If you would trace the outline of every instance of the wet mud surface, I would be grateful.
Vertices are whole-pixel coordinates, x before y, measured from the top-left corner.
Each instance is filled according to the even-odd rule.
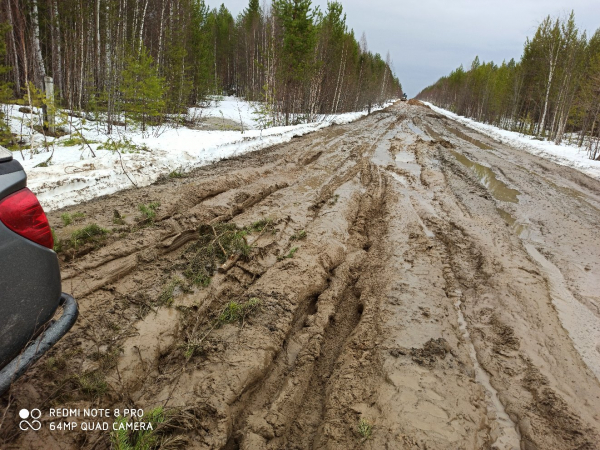
[[[336,126],[270,148],[214,164],[179,178],[166,178],[149,187],[127,191],[50,214],[57,238],[63,241],[62,261],[63,289],[78,298],[82,315],[72,331],[1,399],[1,448],[104,449],[112,446],[109,432],[55,431],[21,432],[16,417],[20,408],[166,408],[170,417],[160,429],[161,448],[244,450],[274,449],[600,449],[600,181],[512,148],[433,113],[423,105],[400,103],[348,125]],[[72,242],[72,232],[94,223],[111,232],[88,241]],[[60,216],[77,212],[86,215],[66,226]],[[153,205],[154,215],[141,213],[139,205]]]

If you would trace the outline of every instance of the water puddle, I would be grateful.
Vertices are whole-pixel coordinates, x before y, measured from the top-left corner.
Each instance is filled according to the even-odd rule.
[[[569,335],[576,349],[585,363],[600,381],[600,320],[584,305],[575,299],[567,287],[563,275],[555,265],[545,257],[531,244],[524,245],[530,255],[541,267],[547,277],[552,302],[558,313],[560,322]]]
[[[393,165],[394,161],[390,153],[391,142],[391,138],[393,133],[388,133],[378,142],[373,155],[371,159],[375,164],[385,167],[389,165]]]
[[[475,377],[477,382],[484,388],[488,412],[495,412],[496,415],[494,424],[497,428],[492,425],[491,436],[497,436],[490,448],[501,450],[520,450],[520,435],[515,424],[508,415],[499,399],[498,394],[494,387],[491,385],[488,373],[481,367],[478,361],[475,349],[470,338],[465,319],[460,306],[461,302],[460,295],[454,305],[458,315],[458,322],[468,349],[475,371]]]
[[[425,128],[430,137],[435,140],[439,141],[443,140],[443,137],[438,133],[433,130],[429,125],[425,125]]]
[[[408,185],[408,179],[407,181],[406,177],[402,176],[390,171],[389,173],[391,174],[393,178],[397,180],[402,186],[407,187]]]
[[[431,139],[424,131],[417,127],[414,123],[410,122],[407,122],[407,127],[408,125],[409,129],[422,138],[426,140],[431,140]]]
[[[506,211],[500,208],[496,208],[498,213],[514,232],[519,238],[525,239],[529,237],[529,229],[527,225],[519,222],[515,217]]]
[[[414,154],[410,152],[400,151],[395,156],[395,165],[400,169],[411,174],[416,177],[420,177],[421,170],[421,166],[416,162]]]
[[[447,130],[451,132],[453,134],[461,139],[470,143],[476,146],[481,149],[486,150],[492,150],[492,147],[472,137],[467,135],[459,130],[452,127],[451,127],[446,126]]]
[[[482,184],[490,191],[494,198],[500,201],[515,203],[518,203],[517,195],[520,195],[520,191],[510,188],[504,183],[496,178],[495,173],[490,168],[474,162],[470,160],[460,153],[453,150],[449,150],[460,163],[469,168],[476,174]]]

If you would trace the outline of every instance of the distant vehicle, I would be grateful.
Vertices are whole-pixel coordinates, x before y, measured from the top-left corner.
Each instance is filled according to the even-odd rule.
[[[407,95],[408,94],[404,93],[401,98],[401,101],[407,101]]]
[[[0,395],[35,362],[53,346],[60,338],[64,336],[76,321],[78,314],[78,303],[70,296],[61,292],[61,279],[58,258],[53,249],[53,235],[46,216],[36,197],[26,186],[27,177],[20,163],[13,159],[12,152],[0,146]],[[61,317],[55,321],[51,320],[60,305],[63,309]]]

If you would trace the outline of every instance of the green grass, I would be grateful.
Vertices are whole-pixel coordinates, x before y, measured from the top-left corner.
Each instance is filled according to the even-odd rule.
[[[87,226],[81,229],[76,230],[71,234],[70,245],[75,248],[77,248],[81,245],[92,242],[97,242],[103,238],[110,232],[105,229],[94,223]]]
[[[108,385],[105,379],[104,374],[98,371],[93,372],[82,375],[77,378],[80,390],[84,393],[97,398],[101,397],[107,393],[108,389]]]
[[[307,236],[307,234],[305,230],[301,230],[299,231],[290,237],[290,241],[296,241],[305,239]]]
[[[118,225],[126,225],[126,223],[124,219],[124,216],[121,215],[118,210],[115,209],[113,213],[113,218],[112,220],[113,224]]]
[[[85,218],[85,213],[80,212],[76,212],[72,214],[67,213],[63,213],[60,217],[63,222],[64,226],[68,226],[69,225],[74,221],[76,222],[81,220]]]
[[[117,151],[123,153],[138,153],[140,149],[147,150],[147,147],[144,145],[139,147],[126,138],[120,140],[116,140],[110,139],[103,143],[102,145],[98,146],[98,149],[103,149],[115,152]]]
[[[281,261],[285,259],[289,259],[293,258],[298,249],[298,247],[294,247],[285,255],[281,255],[277,257],[278,261]]]
[[[273,221],[269,219],[263,219],[243,228],[238,228],[234,223],[220,223],[213,225],[203,225],[199,227],[200,239],[187,250],[188,263],[183,275],[195,285],[200,286],[207,286],[218,267],[224,263],[229,257],[237,255],[246,258],[250,257],[253,248],[248,244],[246,237],[252,233],[263,232],[269,229],[273,229]]]
[[[159,296],[157,302],[159,306],[165,305],[170,307],[173,303],[174,299],[174,295],[176,288],[182,285],[184,281],[179,278],[174,278],[164,287]]]
[[[217,319],[220,324],[225,324],[237,322],[242,322],[250,315],[259,309],[262,301],[258,298],[254,297],[245,302],[241,303],[230,301]]]
[[[82,146],[86,144],[86,141],[89,144],[97,143],[97,141],[90,140],[85,140],[82,138],[78,136],[74,136],[65,140],[59,141],[59,145],[66,147],[75,146]]]
[[[141,203],[138,208],[142,214],[144,222],[153,223],[156,216],[156,211],[160,206],[160,202],[153,202],[147,205]]]
[[[176,170],[169,173],[168,177],[172,179],[183,178],[185,178],[185,175],[180,171]]]
[[[358,425],[357,430],[358,428],[358,433],[362,438],[363,442],[371,438],[372,436],[373,426],[370,422],[363,418],[361,418]]]
[[[140,419],[133,419],[122,416],[117,418],[113,424],[110,436],[112,447],[116,450],[150,450],[172,448],[180,448],[183,443],[183,439],[171,439],[167,437],[165,432],[170,428],[167,427],[172,415],[161,406],[146,412]],[[146,424],[146,429],[132,430],[127,430],[127,425],[130,420],[142,422],[150,424],[152,429]]]

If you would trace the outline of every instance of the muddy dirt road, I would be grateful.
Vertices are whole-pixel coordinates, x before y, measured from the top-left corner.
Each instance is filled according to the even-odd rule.
[[[169,412],[157,435],[164,448],[243,450],[276,449],[600,449],[600,182],[480,135],[417,104],[399,104],[355,122],[296,138],[289,143],[214,164],[181,178],[166,178],[153,186],[123,192],[49,215],[62,244],[63,289],[80,300],[81,316],[72,332],[3,398],[2,448],[110,448],[110,431],[49,431],[49,408],[164,408]],[[44,411],[42,431],[18,430],[17,411],[35,406]],[[72,232],[93,223],[112,232],[73,243]],[[59,216],[83,211],[86,217],[65,227]],[[145,218],[138,205],[147,205]]]

